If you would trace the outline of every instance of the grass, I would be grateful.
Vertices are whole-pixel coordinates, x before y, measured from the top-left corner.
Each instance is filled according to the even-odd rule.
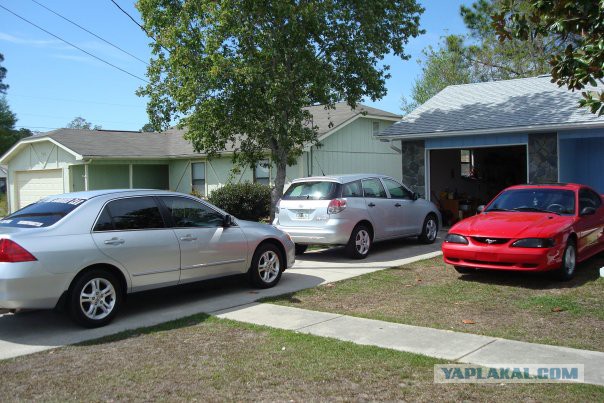
[[[604,265],[604,256],[600,255],[580,265],[576,278],[569,282],[562,283],[537,273],[479,272],[462,276],[442,262],[442,257],[414,263],[403,267],[376,272],[351,279],[265,300],[272,303],[401,323],[459,331],[533,342],[604,351],[604,280],[599,277],[598,269]],[[475,322],[467,325],[464,321]]]
[[[598,401],[604,399],[604,388],[590,385],[519,384],[497,385],[433,384],[433,365],[444,362],[432,358],[314,336],[221,320],[203,315],[197,315],[158,326],[131,331],[78,345],[66,347],[0,362],[0,395],[3,401],[28,400],[56,401],[191,400],[263,400],[267,401],[337,400],[488,401],[494,400],[519,401],[569,400],[576,401]]]

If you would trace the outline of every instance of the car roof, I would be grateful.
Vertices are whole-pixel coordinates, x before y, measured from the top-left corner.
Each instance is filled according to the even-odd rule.
[[[105,196],[136,196],[152,194],[167,194],[165,195],[174,194],[181,194],[179,193],[159,190],[149,189],[106,189],[102,190],[98,190],[86,191],[74,192],[57,195],[49,196],[51,197],[60,196],[61,198],[90,199]]]
[[[551,182],[553,183],[535,183],[518,185],[512,186],[506,189],[530,189],[539,188],[552,189],[577,190],[586,186],[580,184],[572,183],[557,183]]]
[[[380,174],[358,173],[360,174],[349,174],[333,175],[315,176],[300,178],[293,180],[292,183],[304,182],[313,181],[331,181],[341,183],[346,183],[356,181],[361,179],[374,178],[392,178],[386,175]]]

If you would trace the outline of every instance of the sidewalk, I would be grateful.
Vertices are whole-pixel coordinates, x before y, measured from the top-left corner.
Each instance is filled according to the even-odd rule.
[[[604,353],[556,346],[536,344],[478,335],[380,321],[269,304],[252,303],[247,305],[214,312],[212,314],[221,318],[338,339],[364,345],[369,345],[425,355],[450,361],[455,361],[486,366],[498,364],[583,364],[585,371],[585,382],[604,386]]]

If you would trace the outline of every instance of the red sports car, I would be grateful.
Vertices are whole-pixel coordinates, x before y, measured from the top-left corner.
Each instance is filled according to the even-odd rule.
[[[459,273],[467,273],[477,269],[485,269],[519,271],[545,271],[556,270],[557,277],[563,280],[569,280],[575,274],[576,264],[604,250],[604,197],[587,186],[576,184],[548,184],[546,185],[520,185],[507,188],[498,195],[483,209],[481,213],[457,223],[449,230],[442,247],[445,262],[454,266]]]

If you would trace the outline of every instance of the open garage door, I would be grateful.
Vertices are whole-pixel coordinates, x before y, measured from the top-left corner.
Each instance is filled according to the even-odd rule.
[[[19,209],[38,201],[46,196],[64,193],[63,169],[54,169],[52,170],[21,171],[16,173],[16,183],[17,205]]]

